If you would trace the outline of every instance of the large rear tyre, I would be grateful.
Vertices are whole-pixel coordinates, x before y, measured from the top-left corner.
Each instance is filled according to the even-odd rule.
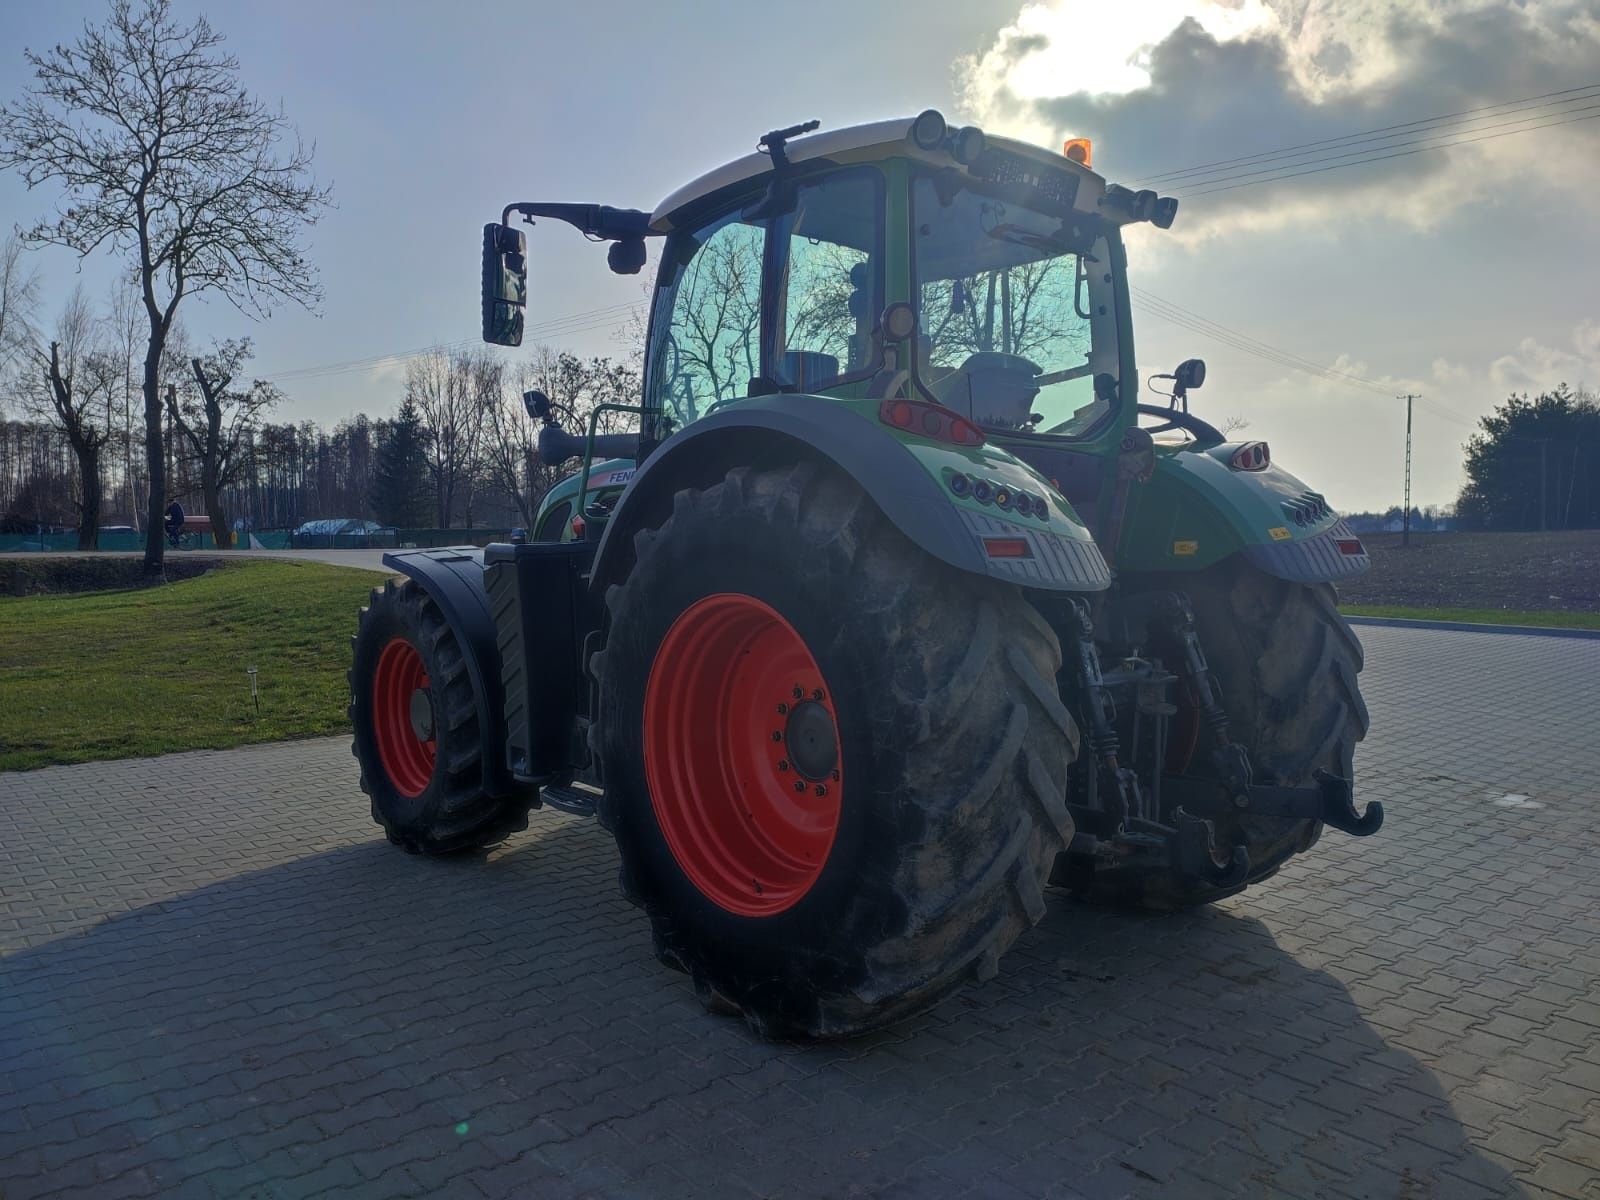
[[[958,572],[924,555],[883,518],[852,480],[805,462],[776,470],[735,469],[716,487],[678,493],[671,517],[636,537],[636,563],[625,582],[609,590],[610,640],[591,665],[601,686],[596,738],[605,787],[598,814],[619,845],[623,889],[650,915],[658,957],[690,974],[707,1003],[734,1008],[768,1037],[823,1037],[856,1034],[925,1007],[968,977],[988,978],[1011,942],[1044,914],[1043,884],[1074,830],[1063,799],[1078,732],[1057,694],[1058,639],[1017,589]]]
[[[383,827],[389,840],[412,853],[443,854],[486,847],[527,826],[532,795],[522,792],[492,797],[482,787],[482,743],[477,709],[460,642],[435,602],[415,582],[389,580],[361,612],[349,675],[354,754],[361,765],[361,789],[370,796],[373,819]]]
[[[1297,585],[1272,577],[1240,560],[1230,560],[1199,574],[1152,581],[1158,587],[1187,593],[1208,663],[1218,682],[1232,737],[1248,749],[1256,783],[1309,787],[1318,767],[1352,779],[1354,749],[1368,729],[1368,713],[1357,684],[1364,653],[1358,638],[1338,610],[1332,584]],[[1270,876],[1292,855],[1310,848],[1320,836],[1322,822],[1237,814],[1215,819],[1219,846],[1245,845],[1251,868],[1243,883],[1223,890],[1165,864],[1140,863],[1096,872],[1087,888],[1090,898],[1125,906],[1167,910],[1216,901]],[[1188,732],[1199,734],[1186,770],[1193,775],[1207,776],[1207,739],[1186,702]],[[1179,719],[1175,735],[1181,757],[1186,721]]]

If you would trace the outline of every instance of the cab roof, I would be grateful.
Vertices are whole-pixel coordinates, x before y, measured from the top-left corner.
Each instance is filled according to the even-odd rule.
[[[941,149],[927,150],[917,145],[910,136],[914,118],[906,117],[817,132],[786,142],[787,159],[794,165],[821,158],[833,159],[842,163],[875,161],[892,155],[920,160],[939,167],[959,167],[948,151]],[[672,192],[657,205],[650,218],[650,229],[657,233],[668,233],[677,226],[679,215],[714,194],[741,183],[763,177],[773,170],[770,155],[758,150],[711,170]],[[1105,190],[1105,178],[1060,154],[1009,138],[987,136],[986,144],[1052,167],[1071,169],[1085,178],[1079,189],[1079,205],[1087,201],[1091,209]]]

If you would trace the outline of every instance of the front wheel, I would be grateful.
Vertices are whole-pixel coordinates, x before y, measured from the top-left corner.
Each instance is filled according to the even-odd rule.
[[[763,1035],[815,1037],[855,1034],[925,1007],[965,978],[991,976],[1005,948],[1044,913],[1043,884],[1073,832],[1065,804],[1066,772],[1077,748],[1077,730],[1054,690],[1060,643],[1017,589],[957,572],[920,552],[843,476],[809,463],[764,472],[739,468],[708,490],[679,492],[671,518],[636,537],[636,563],[626,581],[609,591],[610,640],[593,665],[601,689],[597,739],[605,787],[598,814],[618,840],[624,891],[650,915],[658,956],[690,974],[704,999],[736,1008]]]
[[[488,846],[527,826],[531,794],[492,795],[483,789],[483,753],[478,713],[460,641],[436,603],[414,581],[389,581],[361,612],[350,673],[353,752],[361,766],[361,789],[370,796],[372,815],[391,841],[413,853],[442,854]]]

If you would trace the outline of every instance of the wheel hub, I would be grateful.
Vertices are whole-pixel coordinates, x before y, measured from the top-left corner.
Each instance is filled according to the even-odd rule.
[[[431,695],[428,689],[419,687],[412,691],[409,707],[409,717],[412,731],[419,742],[429,742],[434,736],[434,716]]]
[[[838,746],[834,720],[823,704],[816,700],[806,700],[794,706],[787,717],[785,743],[789,759],[797,772],[808,780],[819,781],[830,778],[838,762]]]

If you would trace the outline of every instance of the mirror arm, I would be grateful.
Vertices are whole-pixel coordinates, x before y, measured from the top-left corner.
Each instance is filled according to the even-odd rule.
[[[509,205],[503,210],[501,224],[509,225],[512,213],[520,213],[530,225],[536,217],[560,220],[572,225],[587,236],[614,241],[637,240],[651,235],[650,213],[629,209],[620,209],[607,205],[540,202],[522,202]]]

